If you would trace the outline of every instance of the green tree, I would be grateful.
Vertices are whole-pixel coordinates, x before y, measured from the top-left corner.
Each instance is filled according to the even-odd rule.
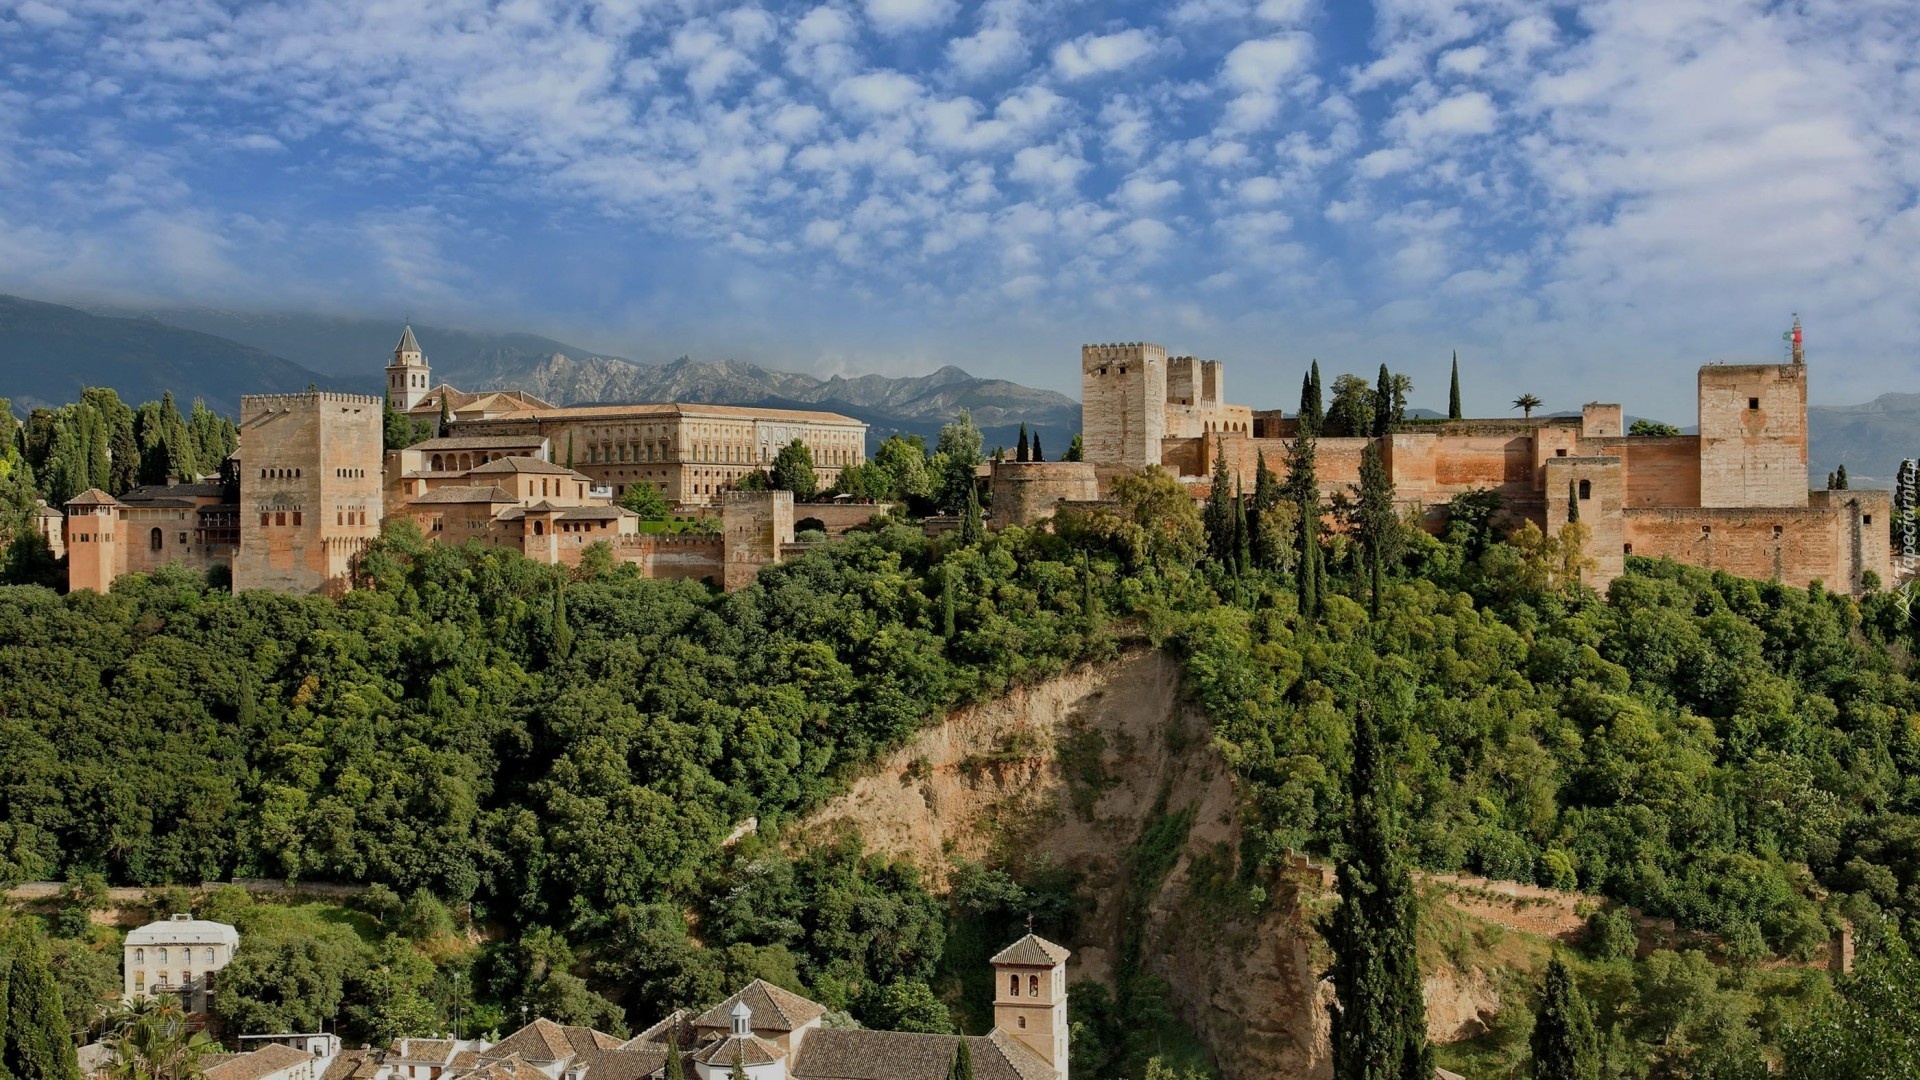
[[[384,1045],[399,1037],[430,1035],[444,1027],[439,1011],[431,996],[435,973],[434,965],[406,939],[390,934],[381,944],[371,965],[355,977],[348,1015],[375,1045]]]
[[[1070,441],[1068,449],[1060,460],[1070,462],[1080,462],[1084,460],[1084,442],[1082,434],[1076,432]]]
[[[911,979],[894,982],[881,989],[869,1013],[872,1024],[879,1029],[934,1034],[951,1033],[954,1028],[948,1008],[924,981]]]
[[[1379,617],[1385,577],[1396,568],[1402,545],[1401,526],[1394,498],[1394,486],[1378,450],[1378,443],[1370,441],[1363,450],[1360,469],[1360,486],[1357,512],[1358,538],[1364,546],[1370,594],[1370,610],[1375,618]]]
[[[1232,557],[1234,542],[1233,530],[1234,516],[1232,493],[1232,476],[1228,469],[1223,436],[1216,435],[1212,481],[1202,518],[1208,542],[1208,553],[1214,561],[1224,564]]]
[[[146,998],[118,1012],[108,1023],[108,1033],[103,1041],[112,1055],[104,1073],[112,1080],[193,1080],[204,1075],[203,1056],[219,1052],[220,1047],[204,1034],[190,1029],[188,1019],[177,1000],[171,997]]]
[[[730,1075],[731,1080],[749,1080],[743,1064],[743,1054],[741,1049],[736,1045]]]
[[[1379,368],[1378,381],[1373,397],[1374,410],[1371,433],[1372,437],[1376,439],[1382,438],[1392,433],[1396,420],[1394,404],[1395,396],[1393,378],[1386,364],[1382,363]]]
[[[1301,433],[1317,438],[1322,432],[1326,417],[1325,402],[1319,366],[1316,359],[1311,363],[1310,368],[1304,379],[1301,406],[1299,412],[1299,425]]]
[[[553,592],[549,664],[563,664],[571,654],[575,636],[568,620],[566,605],[566,588],[557,585]]]
[[[1459,420],[1463,418],[1462,403],[1459,377],[1457,349],[1453,353],[1450,381],[1448,413],[1448,420]]]
[[[304,928],[279,932],[246,934],[232,961],[221,973],[215,1009],[235,1030],[251,1032],[317,1031],[333,1021],[341,1009],[348,977],[367,963],[366,950],[348,928],[334,927],[317,935]]]
[[[947,1080],[974,1080],[975,1076],[969,1041],[963,1036],[958,1039],[954,1057],[947,1075]]]
[[[1848,490],[1850,485],[1846,467],[1843,462],[1832,474],[1828,486],[1832,490]]]
[[[1335,379],[1322,428],[1322,434],[1335,437],[1367,437],[1376,419],[1376,392],[1363,377],[1352,374],[1342,374]]]
[[[1289,449],[1288,473],[1283,492],[1298,509],[1298,538],[1299,542],[1298,579],[1299,608],[1303,617],[1310,620],[1317,617],[1324,584],[1324,572],[1321,560],[1320,536],[1322,505],[1316,470],[1316,448],[1314,438],[1303,433],[1294,439]]]
[[[1027,430],[1024,422],[1020,425],[1016,454],[1016,461],[1024,463],[1030,461],[1030,448]]]
[[[812,498],[818,490],[818,483],[811,452],[802,440],[796,438],[776,453],[770,472],[770,481],[774,490],[784,490],[792,492],[796,501],[803,501]]]
[[[1430,1080],[1433,1074],[1415,940],[1417,907],[1410,874],[1400,853],[1403,842],[1395,817],[1392,771],[1369,700],[1361,699],[1353,715],[1352,760],[1348,776],[1346,812],[1337,875],[1340,900],[1330,924],[1329,942],[1334,954],[1332,977],[1338,1002],[1331,1007],[1334,1074],[1338,1080]]]
[[[1599,1046],[1590,1010],[1574,981],[1572,971],[1562,959],[1556,956],[1548,963],[1531,1038],[1533,1077],[1537,1080],[1599,1080]]]
[[[1645,419],[1637,419],[1630,425],[1627,435],[1634,437],[1665,437],[1676,436],[1681,433],[1678,427],[1671,424]]]
[[[38,935],[18,926],[0,934],[0,1075],[15,1080],[80,1080],[73,1040],[56,982],[50,970],[46,944]]]
[[[652,482],[641,480],[628,483],[620,499],[620,506],[639,515],[643,520],[664,521],[672,517],[672,508],[664,496]]]
[[[686,1080],[681,1054],[678,1046],[677,1041],[670,1041],[667,1046],[667,1051],[664,1069],[664,1080]]]
[[[1039,430],[1036,428],[1033,435],[1031,449],[1031,460],[1035,462],[1045,462],[1045,457],[1042,449]]]
[[[875,452],[871,463],[886,476],[886,489],[882,498],[892,501],[900,501],[929,497],[934,491],[934,479],[930,473],[928,457],[924,442],[920,437],[895,434],[883,441]]]
[[[977,487],[971,485],[967,490],[963,507],[959,531],[961,542],[968,546],[978,545],[984,538],[985,534],[982,508],[979,501]]]
[[[388,451],[403,449],[431,437],[432,432],[425,423],[413,420],[409,415],[395,406],[390,391],[383,400],[383,446]]]
[[[1861,943],[1854,971],[1835,979],[1835,994],[1804,1023],[1791,1030],[1784,1041],[1784,1074],[1791,1080],[1826,1080],[1843,1076],[1853,1080],[1890,1080],[1920,1076],[1920,1043],[1914,1036],[1920,1029],[1920,963],[1907,943],[1892,932]]]
[[[1530,420],[1532,411],[1543,404],[1542,400],[1530,393],[1524,393],[1514,399],[1512,407],[1523,410],[1523,415]]]
[[[985,460],[983,456],[984,437],[973,421],[969,410],[961,409],[955,419],[941,428],[934,453],[937,477],[935,497],[939,510],[944,513],[960,513],[966,504],[967,492],[975,486],[975,468]]]

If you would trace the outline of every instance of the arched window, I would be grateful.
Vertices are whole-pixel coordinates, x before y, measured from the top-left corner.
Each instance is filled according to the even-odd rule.
[[[215,962],[215,950],[209,947],[204,950],[204,959],[206,963],[211,964]]]
[[[136,948],[134,952],[134,961],[136,965],[144,964],[146,960],[144,948]]]
[[[1591,498],[1591,481],[1583,479],[1578,482],[1578,497],[1582,500],[1586,500]]]
[[[150,533],[150,549],[154,551],[159,551],[163,549],[164,539],[162,529],[158,527],[153,527]]]
[[[136,991],[144,991],[145,987],[145,971],[134,971],[134,985]]]
[[[168,950],[163,947],[157,950],[157,962],[163,964],[168,963]],[[164,983],[164,974],[161,979]]]
[[[546,530],[543,522],[536,520],[534,523],[534,531],[535,535],[544,535]]]
[[[1017,974],[1012,974],[1009,978],[1009,994],[1016,997],[1020,995],[1020,982]]]
[[[1025,1029],[1027,1025],[1027,1019],[1025,1015],[1021,1015],[1017,1017],[1017,1027],[1021,1029]]]
[[[1037,974],[1031,974],[1029,977],[1029,995],[1036,997],[1040,995],[1039,979]]]

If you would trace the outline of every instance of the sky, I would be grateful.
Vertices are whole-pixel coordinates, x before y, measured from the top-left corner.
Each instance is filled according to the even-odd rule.
[[[538,332],[635,359],[738,359],[816,373],[923,373],[941,364],[1076,393],[1080,343],[1141,340],[1225,362],[1230,400],[1292,409],[1305,363],[1371,375],[1382,362],[1415,378],[1414,405],[1444,409],[1448,359],[1458,350],[1468,412],[1503,416],[1523,391],[1555,410],[1608,399],[1637,414],[1691,423],[1695,369],[1705,361],[1774,362],[1794,312],[1805,320],[1814,402],[1846,403],[1920,387],[1920,12],[1915,0],[1590,0],[1159,0],[846,0],[775,2],[471,0],[0,0],[0,289],[43,299],[361,314]]]

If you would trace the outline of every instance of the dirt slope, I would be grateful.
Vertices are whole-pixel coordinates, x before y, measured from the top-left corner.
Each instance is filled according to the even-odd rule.
[[[1259,914],[1212,895],[1205,882],[1231,876],[1238,833],[1231,779],[1203,716],[1179,701],[1177,664],[1159,652],[1139,652],[1100,667],[1073,673],[951,715],[810,819],[807,829],[824,831],[855,824],[873,849],[911,857],[940,883],[955,859],[983,859],[1002,851],[1039,850],[1081,873],[1098,906],[1075,943],[1068,979],[1110,980],[1122,934],[1130,850],[1153,820],[1190,812],[1191,825],[1171,870],[1148,895],[1141,940],[1143,964],[1172,987],[1176,1012],[1216,1050],[1226,1080],[1329,1076],[1324,998],[1309,951],[1318,945],[1291,893],[1283,888]]]

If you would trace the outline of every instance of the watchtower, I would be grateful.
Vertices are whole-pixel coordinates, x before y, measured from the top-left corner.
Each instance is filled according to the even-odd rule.
[[[387,391],[394,408],[403,411],[411,410],[424,398],[431,387],[430,367],[409,325],[406,325],[387,367]]]
[[[1161,445],[1167,429],[1168,359],[1165,347],[1145,342],[1086,345],[1082,347],[1084,460],[1094,465],[1121,465],[1137,468],[1161,464]]]
[[[70,588],[107,592],[118,572],[117,530],[120,502],[100,489],[91,488],[66,503],[66,546],[68,557]]]
[[[1706,365],[1698,370],[1700,446],[1700,499],[1702,507],[1806,506],[1808,493],[1807,444],[1807,366],[1797,363],[1766,365]]]
[[[1031,1048],[1052,1066],[1059,1080],[1068,1080],[1069,1058],[1069,1035],[1065,965],[1070,951],[1030,933],[992,958],[997,991],[994,1004],[995,1028]]]
[[[383,425],[379,398],[310,391],[300,394],[242,396],[240,432],[241,478],[240,547],[234,562],[234,589],[268,588],[292,592],[345,592],[353,561],[378,534],[383,516],[382,477]]]

